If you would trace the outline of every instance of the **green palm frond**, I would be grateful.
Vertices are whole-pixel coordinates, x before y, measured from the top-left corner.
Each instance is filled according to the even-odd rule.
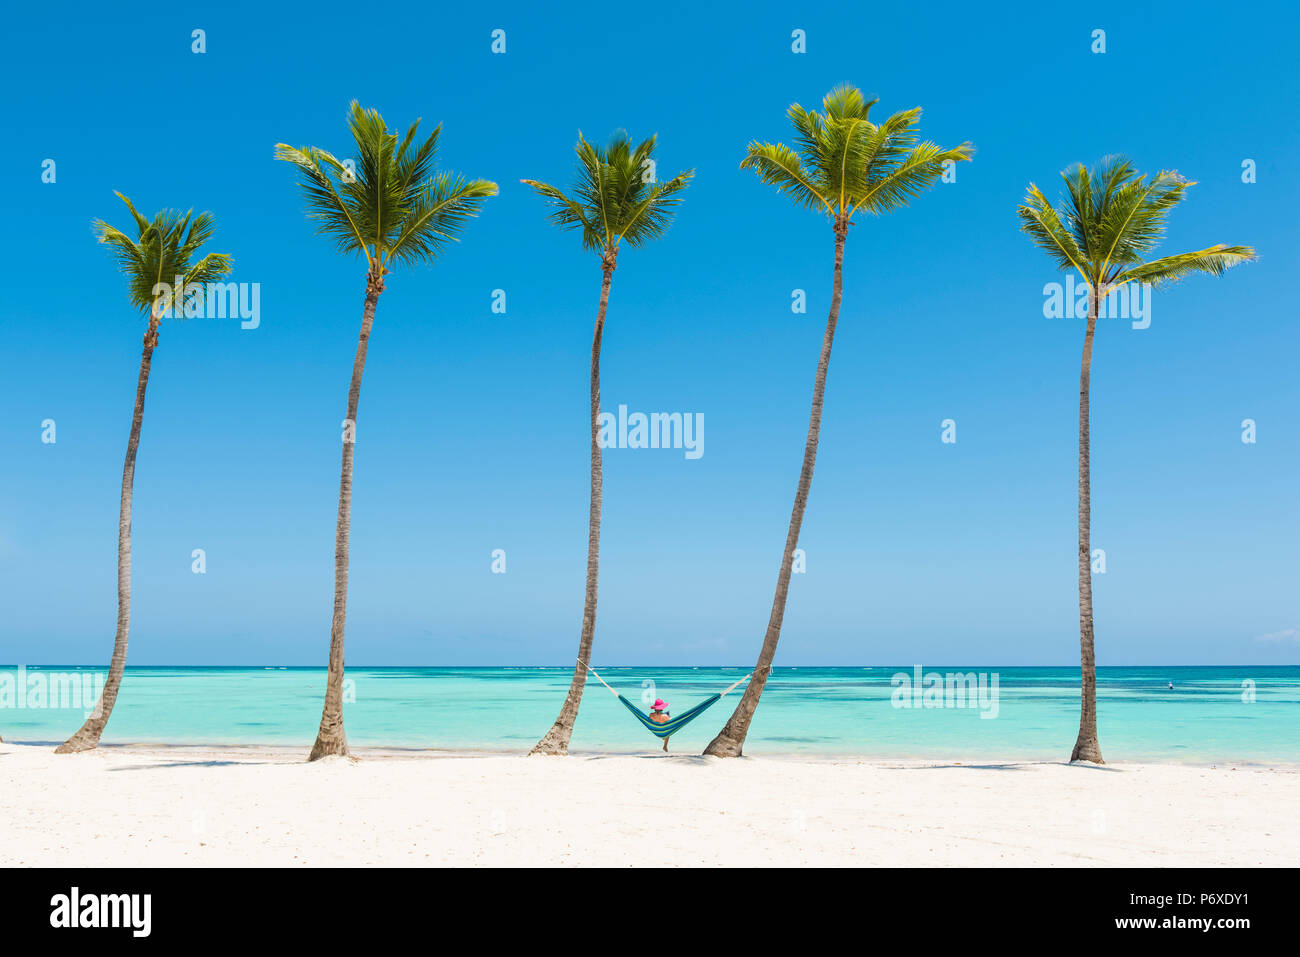
[[[763,183],[775,186],[779,192],[787,196],[800,208],[813,209],[822,209],[828,213],[833,213],[833,208],[829,200],[821,193],[814,174],[804,169],[799,155],[782,144],[760,143],[756,141],[750,144],[747,155],[740,165],[740,169],[753,168]]]
[[[1246,246],[1229,246],[1221,244],[1203,250],[1160,258],[1131,268],[1118,274],[1112,283],[1116,287],[1132,281],[1150,284],[1157,287],[1179,281],[1189,275],[1200,272],[1218,277],[1228,268],[1257,258],[1253,248]]]
[[[893,114],[883,123],[870,129],[865,136],[865,168],[876,169],[878,178],[888,176],[890,172],[905,162],[909,152],[920,142],[917,128],[922,108],[917,107]]]
[[[580,229],[583,249],[593,251],[615,249],[625,240],[632,248],[661,237],[670,226],[675,209],[695,172],[690,169],[664,182],[651,182],[648,174],[654,162],[656,139],[653,135],[634,146],[626,133],[619,130],[604,148],[593,145],[580,133],[575,152],[578,160],[575,182],[569,193],[549,183],[529,179],[521,180],[543,198],[550,210],[549,220],[560,229]]]
[[[215,223],[210,213],[204,212],[191,218],[187,217],[185,228],[182,233],[183,237],[178,248],[178,255],[188,261],[204,245],[209,241],[215,230]]]
[[[477,215],[483,200],[497,194],[497,184],[486,180],[468,180],[456,174],[439,173],[424,182],[420,190],[411,197],[390,245],[392,259],[406,263],[435,260],[446,242],[458,241],[457,235],[471,219]]]
[[[390,262],[412,263],[436,259],[447,242],[454,240],[470,219],[477,215],[485,199],[498,193],[496,183],[435,171],[440,124],[424,140],[417,140],[418,118],[400,140],[376,110],[363,108],[354,100],[349,107],[348,123],[356,155],[348,162],[316,147],[295,148],[282,143],[276,146],[275,158],[297,166],[309,218],[317,224],[317,232],[332,239],[341,253],[362,255],[372,271],[387,269]]]
[[[120,198],[127,207],[135,221],[137,226],[137,233],[142,236],[150,224],[148,220],[141,214],[136,209],[130,199],[118,191],[113,192]]]
[[[209,253],[188,269],[184,276],[184,285],[197,284],[202,285],[223,280],[230,273],[233,263],[232,257],[227,254]]]
[[[868,120],[869,109],[878,102],[878,98],[867,100],[858,89],[846,83],[837,86],[823,98],[823,106],[828,117],[835,121],[856,120]]]
[[[340,253],[362,252],[370,262],[369,242],[353,218],[352,211],[339,193],[336,183],[352,175],[338,159],[328,152],[312,147],[294,148],[284,144],[277,144],[274,158],[295,164],[303,175],[300,184],[306,202],[308,219],[317,223],[317,233],[333,238]]]
[[[794,158],[794,164],[802,166],[801,157],[807,157],[814,175],[825,185],[832,175],[831,165],[834,161],[834,153],[828,142],[829,132],[822,116],[814,110],[806,110],[797,102],[788,108],[787,115],[795,132],[795,151],[779,144],[775,146],[765,143],[760,145],[774,158],[778,155],[784,156],[781,166],[787,166],[789,161],[785,154]],[[758,144],[751,144],[751,155]],[[743,161],[740,168],[746,168]],[[784,151],[781,155],[777,151]]]
[[[538,181],[525,179],[520,181],[531,187],[544,198],[551,209],[550,219],[553,224],[562,229],[580,228],[583,233],[583,247],[587,249],[601,249],[601,223],[587,220],[587,212],[581,204],[565,195],[560,189],[549,184]]]
[[[892,211],[909,205],[911,201],[930,188],[943,174],[948,164],[971,159],[972,149],[968,143],[945,151],[932,142],[924,142],[908,149],[899,163],[886,171],[879,180],[868,182],[853,210],[862,209],[875,214]]]
[[[1068,224],[1086,261],[1093,261],[1097,250],[1097,225],[1092,206],[1093,196],[1090,171],[1082,164],[1074,164],[1061,173],[1066,188],[1064,221]]]
[[[611,214],[610,208],[613,198],[608,187],[607,174],[603,160],[597,148],[586,141],[579,131],[579,141],[575,149],[578,159],[578,173],[574,188],[577,195],[577,202],[587,210],[588,217],[597,227],[602,238],[611,232],[609,222]]]
[[[682,194],[689,184],[692,173],[686,172],[678,175],[669,181],[653,184],[649,191],[641,201],[631,205],[619,236],[634,248],[662,237],[670,226],[673,214],[684,198]]]
[[[1032,182],[1027,195],[1018,210],[1022,231],[1030,235],[1036,245],[1054,259],[1059,270],[1074,268],[1086,277],[1085,257],[1068,223],[1064,222],[1057,211]]]
[[[171,305],[169,296],[160,287],[172,288],[179,276],[184,284],[220,281],[231,271],[233,261],[230,255],[211,253],[194,262],[197,251],[213,236],[214,222],[210,214],[179,213],[172,210],[161,210],[150,221],[140,214],[125,195],[117,193],[131,213],[136,225],[136,238],[102,220],[95,220],[92,225],[99,241],[111,247],[120,270],[128,279],[128,300],[145,315],[164,310]]]
[[[1162,171],[1147,184],[1145,175],[1117,183],[1098,226],[1099,252],[1104,254],[1107,265],[1122,265],[1141,261],[1142,256],[1156,248],[1163,237],[1169,211],[1181,201],[1187,188],[1194,185],[1174,172]]]
[[[751,142],[740,168],[754,169],[762,182],[772,185],[802,208],[821,210],[833,218],[846,220],[859,210],[877,215],[906,206],[942,176],[948,164],[972,159],[974,149],[968,142],[949,150],[919,139],[917,132],[921,109],[915,108],[896,113],[881,123],[873,123],[868,116],[877,99],[866,99],[856,87],[841,84],[823,98],[824,114],[793,103],[786,112],[795,131],[794,147],[758,141]]]
[[[1137,170],[1124,155],[1114,154],[1102,158],[1091,178],[1093,194],[1091,204],[1098,223],[1103,222],[1110,214],[1113,202],[1121,188],[1138,177]]]
[[[1076,163],[1061,173],[1065,189],[1060,208],[1054,207],[1032,183],[1018,210],[1022,230],[1053,259],[1058,269],[1074,269],[1094,288],[1112,289],[1128,282],[1150,283],[1156,286],[1179,280],[1197,271],[1219,276],[1226,269],[1256,257],[1253,248],[1219,244],[1200,251],[1171,256],[1144,263],[1144,259],[1162,240],[1170,211],[1183,200],[1192,183],[1174,171],[1162,171],[1150,178],[1140,173],[1124,156],[1106,156],[1094,169]]]
[[[398,180],[404,184],[423,177],[430,169],[436,156],[437,142],[441,133],[441,124],[436,125],[430,135],[424,142],[412,149],[421,119],[417,119],[410,127],[396,151],[396,161]]]

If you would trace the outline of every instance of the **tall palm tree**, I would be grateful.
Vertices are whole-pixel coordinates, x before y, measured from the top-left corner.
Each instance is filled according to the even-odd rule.
[[[347,121],[355,143],[356,158],[342,161],[323,149],[276,144],[275,157],[298,167],[309,218],[317,223],[319,233],[331,239],[339,252],[363,258],[367,267],[362,321],[349,389],[343,437],[335,555],[335,585],[327,683],[321,723],[309,760],[348,753],[343,718],[344,640],[349,562],[349,543],[355,427],[361,382],[376,306],[392,266],[435,261],[445,246],[478,213],[485,199],[498,193],[496,183],[434,170],[441,124],[419,144],[415,139],[420,120],[412,124],[400,141],[376,110],[366,110],[353,100]]]
[[[147,318],[134,409],[122,475],[118,536],[118,612],[115,638],[108,676],[99,701],[79,730],[55,750],[59,753],[73,753],[96,748],[114,707],[123,676],[128,646],[131,591],[131,521],[134,473],[152,357],[159,340],[158,330],[162,318],[173,314],[184,315],[188,289],[225,278],[233,263],[227,254],[209,253],[196,260],[196,254],[214,233],[214,221],[209,213],[159,211],[151,221],[142,216],[124,194],[117,193],[132,215],[136,228],[136,239],[99,219],[93,223],[99,242],[111,246],[123,274],[127,277],[129,302]],[[173,289],[177,277],[181,277],[180,289]]]
[[[634,249],[665,234],[694,170],[689,170],[661,183],[653,176],[656,135],[634,147],[626,133],[618,132],[604,149],[589,144],[579,132],[577,178],[571,197],[550,184],[531,180],[522,180],[544,198],[551,209],[551,222],[562,229],[581,229],[582,248],[600,256],[602,281],[590,362],[590,493],[587,565],[584,608],[577,661],[565,702],[553,725],[530,754],[566,754],[585,685],[594,634],[597,599],[598,563],[602,494],[602,456],[599,440],[600,387],[599,366],[604,325],[610,289],[622,242]]]
[[[762,182],[773,186],[798,206],[826,215],[834,230],[834,259],[831,303],[816,374],[806,445],[768,626],[752,679],[725,726],[704,751],[714,756],[739,756],[771,668],[783,620],[795,552],[814,471],[827,371],[840,307],[844,244],[855,213],[878,215],[904,207],[939,179],[949,164],[970,159],[974,151],[969,142],[948,150],[918,139],[919,107],[896,113],[878,125],[867,118],[876,99],[866,100],[857,88],[841,84],[823,98],[824,115],[794,103],[787,111],[795,131],[796,150],[779,143],[752,142],[740,167],[754,170]]]
[[[1144,261],[1162,238],[1169,211],[1180,202],[1191,183],[1173,171],[1162,171],[1148,180],[1123,157],[1110,155],[1093,171],[1078,163],[1062,172],[1066,193],[1062,207],[1057,210],[1033,183],[1018,210],[1022,230],[1064,271],[1076,269],[1088,287],[1088,309],[1080,372],[1078,482],[1078,577],[1081,661],[1081,715],[1078,736],[1070,759],[1103,764],[1097,730],[1090,536],[1090,434],[1089,415],[1090,373],[1094,334],[1100,305],[1110,293],[1131,282],[1159,287],[1198,272],[1219,276],[1227,268],[1255,257],[1253,248],[1219,244],[1205,249]]]

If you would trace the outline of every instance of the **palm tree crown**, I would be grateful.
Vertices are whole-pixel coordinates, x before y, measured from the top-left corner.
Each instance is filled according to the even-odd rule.
[[[191,262],[198,251],[212,236],[215,226],[212,216],[206,212],[194,215],[192,210],[184,214],[171,210],[162,210],[150,221],[137,211],[128,197],[118,191],[117,196],[124,202],[135,220],[137,235],[135,239],[102,220],[94,220],[93,227],[99,240],[113,248],[121,270],[128,278],[128,298],[133,305],[147,315],[159,315],[171,306],[171,296],[182,294],[182,290],[172,288],[177,276],[183,277],[183,286],[219,281],[231,271],[233,260],[228,254],[210,253],[195,262]]]
[[[694,174],[694,169],[680,173],[666,182],[656,182],[652,175],[656,137],[652,135],[634,148],[627,134],[619,130],[606,148],[591,145],[579,132],[577,177],[572,198],[556,187],[539,181],[521,180],[545,198],[552,209],[551,222],[562,229],[581,229],[583,248],[592,251],[614,251],[624,241],[634,248],[661,237],[670,225],[674,208],[683,200],[681,194]]]
[[[1061,173],[1066,189],[1061,209],[1055,208],[1032,182],[1018,211],[1022,230],[1064,270],[1075,269],[1092,289],[1107,293],[1131,281],[1158,286],[1179,280],[1192,273],[1203,272],[1218,276],[1227,268],[1255,258],[1253,247],[1218,244],[1201,250],[1144,261],[1143,257],[1155,249],[1163,236],[1169,211],[1183,200],[1186,189],[1194,184],[1173,171],[1162,171],[1150,178],[1138,172],[1123,156],[1108,156],[1092,171],[1082,164],[1075,164]]]
[[[943,174],[947,163],[972,159],[974,149],[968,142],[947,151],[930,141],[920,142],[916,129],[922,111],[919,107],[895,113],[881,124],[872,123],[867,116],[876,99],[866,100],[857,88],[841,84],[823,98],[824,115],[793,103],[787,112],[796,132],[796,150],[779,143],[752,141],[740,168],[753,168],[764,183],[775,186],[799,207],[823,211],[836,222],[847,222],[859,209],[876,215],[904,207]]]
[[[275,157],[298,166],[310,217],[317,222],[319,232],[333,239],[342,253],[362,253],[372,274],[382,275],[394,261],[408,264],[436,259],[440,251],[480,209],[484,199],[497,194],[496,183],[434,170],[441,124],[419,145],[415,140],[419,120],[412,124],[399,143],[397,134],[389,131],[377,110],[362,108],[356,100],[351,103],[348,121],[358,156],[348,163],[317,147],[296,148],[283,144],[276,145]]]

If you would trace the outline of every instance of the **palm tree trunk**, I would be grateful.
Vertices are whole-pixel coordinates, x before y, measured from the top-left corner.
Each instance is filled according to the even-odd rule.
[[[741,756],[744,741],[770,671],[780,634],[788,593],[794,556],[812,480],[818,444],[826,378],[841,301],[843,252],[848,226],[847,220],[837,220],[835,226],[835,251],[832,299],[816,374],[809,426],[804,455],[775,594],[765,637],[752,678],[726,725],[705,749],[704,754],[722,757]]]
[[[593,643],[597,601],[599,546],[602,502],[602,453],[599,442],[600,388],[599,368],[604,323],[613,274],[617,261],[617,249],[607,249],[602,259],[602,283],[590,364],[590,492],[588,549],[584,610],[578,656],[570,686],[559,715],[550,729],[529,753],[548,755],[566,755],[585,686],[587,669]]]
[[[1095,288],[1090,294],[1088,319],[1081,362],[1079,424],[1078,491],[1078,566],[1081,662],[1081,715],[1078,735],[1070,761],[1081,760],[1103,764],[1098,738],[1096,715],[1096,687],[1091,573],[1090,524],[1090,435],[1089,412],[1090,371],[1094,335],[1101,291]]]
[[[383,274],[373,271],[368,274],[362,321],[350,386],[342,450],[339,499],[336,530],[335,579],[334,603],[326,691],[320,728],[308,760],[313,761],[329,755],[344,755],[348,753],[343,716],[344,643],[349,565],[349,545],[355,430],[360,390],[369,340],[378,298],[384,289]]]
[[[134,474],[147,386],[153,353],[158,341],[159,316],[155,313],[151,315],[144,341],[132,422],[122,475],[119,520],[118,553],[118,612],[115,640],[108,676],[100,698],[80,729],[55,750],[57,754],[75,753],[96,748],[115,704],[123,676],[128,647],[131,587],[131,519]]]

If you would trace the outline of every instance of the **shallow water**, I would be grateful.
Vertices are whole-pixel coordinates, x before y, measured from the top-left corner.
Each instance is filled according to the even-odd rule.
[[[1079,672],[1070,668],[986,668],[985,698],[960,699],[969,707],[899,707],[893,675],[913,676],[913,667],[774,668],[746,743],[746,753],[804,753],[969,760],[985,759],[1067,759],[1077,731]],[[1098,674],[1100,740],[1106,759],[1300,764],[1300,666],[1101,668]],[[347,673],[355,699],[344,705],[347,731],[351,745],[525,751],[547,730],[562,702],[572,671],[564,668],[389,668],[350,668]],[[319,721],[325,671],[317,668],[129,667],[104,742],[147,742],[177,744],[268,744],[310,747]],[[634,703],[664,696],[676,714],[744,675],[743,668],[665,668],[601,667],[601,675]],[[602,685],[589,678],[572,745],[573,750],[634,751],[661,747]],[[16,707],[17,669],[0,667],[0,736],[15,742],[60,742],[80,725],[86,707]],[[721,700],[670,740],[671,751],[698,752],[724,724],[740,691]],[[73,668],[28,668],[24,678],[29,685]],[[935,666],[925,672],[980,674],[979,668]],[[40,703],[30,692],[23,704]]]

